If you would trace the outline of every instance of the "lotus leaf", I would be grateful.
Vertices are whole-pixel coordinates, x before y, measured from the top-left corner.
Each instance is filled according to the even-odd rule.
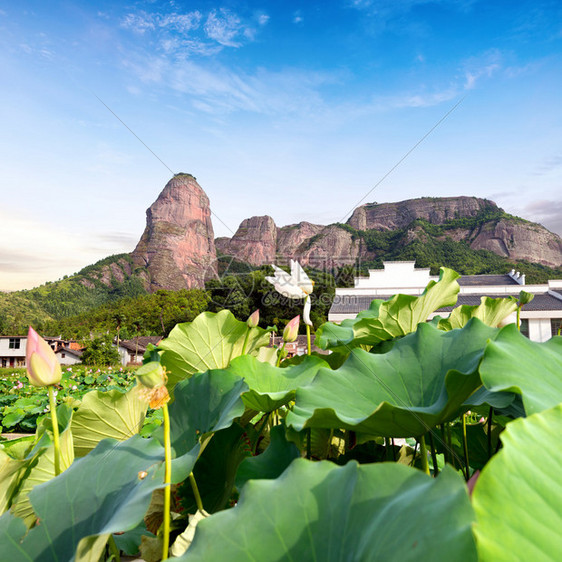
[[[262,363],[252,356],[243,356],[233,360],[227,371],[244,378],[250,390],[243,395],[243,401],[247,407],[257,411],[270,412],[286,404],[294,398],[296,389],[311,382],[321,367],[328,367],[327,363],[318,357],[308,356],[300,363],[283,368],[276,367],[266,363]]]
[[[496,327],[512,313],[516,311],[518,306],[518,302],[516,298],[511,296],[503,298],[494,298],[483,296],[481,299],[481,304],[473,306],[468,305],[464,305],[457,307],[453,310],[448,318],[439,320],[439,329],[449,330],[463,327],[472,318],[477,318],[489,326]]]
[[[125,393],[115,390],[105,392],[97,391],[92,391],[84,395],[81,403],[72,420],[72,431],[74,442],[75,455],[80,458],[90,452],[103,438],[113,438],[119,440],[126,440],[140,431],[148,408],[148,402],[140,397],[139,392],[140,388],[137,386]]]
[[[168,371],[168,388],[171,390],[179,380],[189,377],[195,373],[213,369],[218,369],[227,367],[233,358],[241,355],[248,328],[245,322],[237,320],[229,310],[223,310],[217,313],[205,312],[196,317],[194,321],[176,325],[172,330],[167,338],[160,342],[158,348],[165,351],[161,357],[161,361]],[[246,348],[247,354],[257,354],[259,349],[269,343],[270,338],[269,331],[258,327],[250,330]]]
[[[287,416],[287,425],[299,430],[305,427],[344,428],[372,435],[396,437],[420,436],[436,425],[454,418],[464,402],[480,385],[478,366],[488,339],[495,337],[498,330],[487,326],[474,318],[463,329],[444,332],[429,324],[420,324],[416,332],[403,338],[386,354],[371,354],[359,349],[354,350],[342,367],[334,371],[321,368],[311,385],[297,390],[295,407]]]
[[[514,325],[508,325],[501,330],[496,339],[487,346],[480,368],[482,382],[489,391],[511,391],[521,394],[525,410],[528,415],[550,408],[562,402],[562,337],[555,337],[544,343],[533,342],[521,334]]]
[[[355,319],[348,319],[343,321],[338,325],[328,322],[319,327],[316,336],[316,345],[325,349],[337,348],[343,346],[356,347],[360,345],[375,345],[380,342],[403,336],[416,330],[419,323],[426,321],[431,314],[440,308],[455,305],[460,287],[456,281],[459,276],[455,271],[445,268],[441,268],[439,281],[430,281],[422,295],[418,296],[399,294],[387,301],[377,299],[373,301],[369,309],[359,313]]]
[[[482,561],[505,562],[537,560],[554,562],[559,560],[562,549],[562,485],[560,481],[560,468],[562,464],[562,451],[558,445],[562,431],[562,404],[553,408],[509,423],[501,436],[503,447],[484,468],[474,488],[473,503],[477,519],[475,530],[479,556]]]
[[[253,480],[246,483],[236,508],[215,514],[199,523],[192,546],[177,562],[201,560],[208,562],[228,560],[232,562],[252,560],[263,562],[279,560],[320,560],[327,562],[350,560],[441,560],[469,562],[476,560],[476,550],[471,530],[474,516],[462,478],[448,467],[435,480],[415,469],[390,463],[363,465],[351,462],[341,468],[327,461],[315,462],[297,458],[277,480]]]

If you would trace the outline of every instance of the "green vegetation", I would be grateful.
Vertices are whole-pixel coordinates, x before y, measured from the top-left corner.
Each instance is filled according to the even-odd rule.
[[[136,272],[131,273],[132,262],[128,253],[108,257],[92,265],[86,267],[76,274],[54,282],[49,282],[36,288],[9,293],[0,293],[0,334],[16,334],[25,332],[29,324],[42,330],[50,320],[58,320],[86,313],[109,302],[114,302],[120,299],[135,297],[146,293],[142,280]]]
[[[209,297],[205,291],[198,289],[175,291],[160,290],[152,294],[146,294],[133,298],[123,299],[105,304],[95,309],[77,316],[70,317],[55,321],[45,322],[43,326],[43,333],[62,334],[64,338],[83,339],[89,338],[90,333],[104,333],[108,332],[113,335],[119,334],[120,339],[127,339],[142,335],[165,335],[179,322],[191,321],[200,313],[206,309]]]
[[[38,424],[48,411],[49,402],[47,388],[32,386],[27,378],[25,369],[12,369],[2,368],[0,372],[0,431],[5,432],[34,432]],[[63,367],[63,374],[60,383],[56,385],[57,393],[57,401],[61,403],[69,401],[71,403],[82,399],[83,395],[92,390],[100,390],[104,391],[117,390],[124,392],[132,388],[134,381],[133,370],[126,368],[106,368],[102,369],[78,365]]]
[[[332,356],[313,355],[284,360],[279,367],[267,349],[267,331],[236,320],[230,312],[203,313],[192,322],[177,326],[147,359],[168,372],[168,387],[174,396],[164,411],[164,423],[144,425],[148,388],[88,392],[79,399],[59,392],[57,412],[61,446],[61,474],[53,466],[53,429],[47,417],[37,421],[37,434],[1,444],[0,551],[6,560],[115,560],[122,553],[156,561],[162,553],[178,561],[228,561],[321,560],[444,560],[468,562],[499,560],[558,560],[562,489],[559,478],[562,450],[555,445],[562,429],[562,337],[539,343],[528,341],[513,324],[500,329],[479,320],[498,317],[495,303],[466,309],[456,328],[422,320],[445,303],[454,303],[459,290],[454,271],[443,270],[421,296],[398,295],[339,327],[328,322],[317,328]],[[164,491],[172,487],[173,501],[168,503]],[[168,519],[172,520],[168,553]],[[76,386],[72,375],[63,381]]]
[[[245,321],[256,309],[260,309],[260,326],[276,326],[281,332],[288,321],[297,315],[302,314],[303,301],[290,299],[279,294],[264,277],[273,275],[273,269],[269,266],[264,266],[251,272],[225,276],[220,280],[210,280],[206,285],[210,299],[208,306],[208,311],[217,312],[223,309],[229,309],[237,319]],[[311,319],[315,325],[319,325],[327,320],[328,313],[335,293],[336,282],[332,274],[310,268],[304,268],[315,284],[311,299],[312,306]],[[304,325],[300,326],[304,334]]]
[[[106,366],[113,365],[119,362],[120,357],[117,348],[112,345],[113,339],[108,333],[107,335],[95,337],[87,342],[83,351],[82,362],[88,365],[101,366]]]

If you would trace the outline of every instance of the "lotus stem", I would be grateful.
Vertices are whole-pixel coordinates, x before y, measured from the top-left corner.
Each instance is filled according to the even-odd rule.
[[[390,438],[386,437],[385,438],[385,460],[387,461],[389,460],[390,448]]]
[[[307,323],[306,327],[307,341],[307,354],[310,355],[311,355],[311,334],[310,327]]]
[[[427,454],[427,450],[424,435],[421,435],[419,439],[421,460],[422,470],[428,475],[430,475],[428,460]]]
[[[520,318],[521,306],[518,306],[517,309],[516,315],[517,320],[516,321],[517,328],[520,332]]]
[[[449,453],[448,448],[445,431],[445,427],[442,423],[440,427],[441,433],[441,438],[444,445],[444,460],[447,464],[449,456],[448,453]]]
[[[193,491],[196,502],[197,508],[199,511],[203,511],[203,506],[200,494],[193,472],[191,472],[189,476],[190,483]]]
[[[462,415],[462,424],[463,440],[463,444],[465,463],[466,470],[465,472],[467,482],[469,479],[469,463],[468,446],[467,442],[466,423],[466,415],[464,412]]]
[[[252,328],[248,327],[246,333],[245,338],[243,344],[241,355],[245,355],[246,353],[246,349],[249,338],[250,333]]]
[[[283,352],[285,349],[285,342],[283,342],[283,344],[281,348],[278,352],[277,362],[276,363],[276,367],[279,367],[283,353]]]
[[[162,556],[162,560],[168,559],[170,526],[171,492],[171,450],[170,427],[170,421],[167,403],[162,406],[163,412],[164,435],[165,457],[164,497],[163,518],[163,535]]]
[[[395,445],[394,438],[391,438],[391,442],[392,450],[393,461],[396,462],[396,456]]]
[[[48,388],[49,399],[52,424],[53,439],[54,449],[54,462],[55,476],[59,475],[61,471],[60,464],[60,449],[59,430],[56,409],[56,402],[55,398],[53,385],[49,385]]]
[[[493,411],[493,407],[490,407],[489,412],[487,423],[487,427],[488,429],[487,433],[488,453],[488,458],[491,458],[492,454],[492,431]]]
[[[435,477],[438,476],[439,472],[437,460],[437,455],[434,442],[432,431],[430,429],[429,434],[429,436],[433,466],[433,472]]]
[[[118,562],[120,562],[120,552],[116,544],[114,539],[113,534],[110,534],[108,541],[108,543],[109,549],[112,555],[112,558]]]

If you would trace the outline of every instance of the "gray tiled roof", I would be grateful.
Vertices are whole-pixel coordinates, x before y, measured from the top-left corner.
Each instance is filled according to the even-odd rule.
[[[479,286],[483,285],[487,286],[496,285],[520,285],[514,279],[507,274],[498,275],[494,274],[486,274],[484,275],[463,275],[457,280],[460,286]]]
[[[371,302],[375,299],[387,300],[394,295],[348,295],[336,296],[330,310],[330,314],[356,314],[369,308]],[[562,300],[558,299],[547,293],[537,294],[532,301],[524,306],[524,311],[543,311],[556,310],[562,311]],[[490,296],[497,299],[499,295],[488,295],[482,293],[471,295],[459,295],[456,306],[465,305],[480,305],[482,296]],[[448,312],[455,307],[443,307],[437,312]],[[514,292],[513,296],[518,298],[518,292]]]

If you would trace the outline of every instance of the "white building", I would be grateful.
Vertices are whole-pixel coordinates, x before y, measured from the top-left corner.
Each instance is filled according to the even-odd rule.
[[[0,336],[0,367],[26,368],[27,335],[24,336]],[[78,350],[79,346],[74,340],[63,340],[59,337],[43,337],[55,352],[61,364],[69,365],[81,362],[81,352]]]
[[[535,298],[521,309],[521,331],[532,340],[542,342],[556,335],[562,324],[562,280],[549,280],[547,284],[525,285],[525,276],[513,270],[509,273],[502,275],[463,275],[458,280],[460,290],[456,306],[465,305],[480,305],[482,295],[492,297],[518,296],[521,290],[534,294]],[[431,280],[438,280],[438,276],[431,276],[428,268],[415,268],[415,262],[410,261],[402,262],[384,262],[384,269],[376,270],[369,270],[369,276],[356,278],[354,288],[337,288],[334,300],[327,319],[333,322],[339,322],[348,318],[354,318],[360,312],[369,308],[371,301],[375,299],[387,300],[398,293],[416,295],[420,295]],[[446,317],[454,307],[441,308],[436,314]],[[515,312],[508,321],[515,320]]]

